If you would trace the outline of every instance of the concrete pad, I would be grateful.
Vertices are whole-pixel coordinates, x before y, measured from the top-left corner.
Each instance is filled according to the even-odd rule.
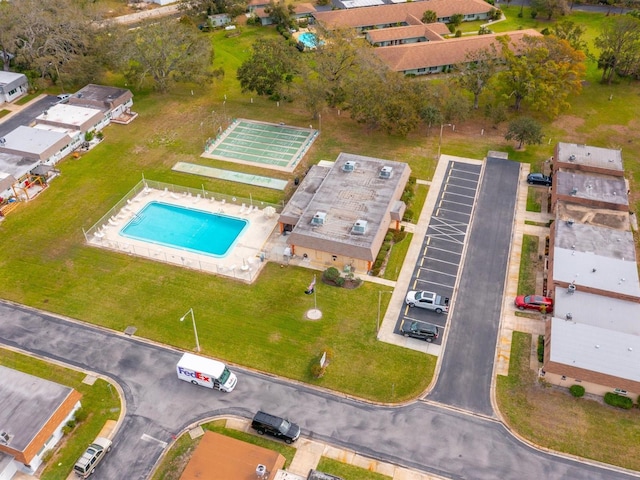
[[[355,457],[355,452],[349,451],[334,447],[330,445],[326,445],[323,454],[324,457],[344,463],[350,464]]]
[[[292,473],[306,477],[311,469],[315,469],[317,466],[322,456],[324,449],[324,445],[310,440],[300,439],[297,445],[297,451],[289,467],[288,471]]]
[[[355,466],[359,467],[368,471],[378,473],[392,477],[396,469],[393,465],[388,464],[380,462],[376,460],[356,454],[352,462],[351,463]]]
[[[236,418],[228,418],[226,421],[226,428],[232,429],[240,431],[248,431],[250,427],[250,421],[244,419]]]
[[[192,440],[193,440],[200,437],[204,435],[204,431],[202,427],[200,426],[199,426],[190,430],[189,431],[189,435]]]
[[[96,382],[97,378],[96,376],[89,374],[85,376],[85,377],[82,381],[84,384],[92,386]]]
[[[114,433],[115,427],[116,429],[117,421],[115,420],[108,420],[103,427],[98,435],[99,436],[109,438],[111,439]]]

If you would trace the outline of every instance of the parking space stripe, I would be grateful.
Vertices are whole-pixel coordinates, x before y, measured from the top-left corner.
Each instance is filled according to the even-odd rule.
[[[457,267],[459,266],[459,262],[451,262],[435,258],[432,257],[428,259],[431,262],[436,262],[443,263],[456,266]]]
[[[425,284],[428,285],[433,285],[450,289],[454,288],[453,287],[453,285],[444,284],[436,282],[423,280],[419,280],[420,282]],[[418,289],[415,286],[414,285],[414,290]]]
[[[446,273],[441,271],[423,267],[420,268],[421,271],[432,272],[442,275],[453,277],[455,278],[457,276],[456,274],[452,274]]]
[[[453,250],[449,250],[437,247],[432,246],[429,248],[436,250],[444,252],[453,254],[459,256],[462,254]]]
[[[444,192],[443,196],[444,195],[453,195],[460,196],[466,198],[475,199],[475,195],[472,196],[466,195],[461,194],[453,192]]]

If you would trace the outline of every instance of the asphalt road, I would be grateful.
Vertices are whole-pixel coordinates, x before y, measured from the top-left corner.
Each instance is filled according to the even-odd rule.
[[[27,107],[23,108],[16,114],[4,120],[0,121],[0,137],[7,135],[10,132],[21,126],[29,125],[48,108],[56,104],[58,100],[55,95],[49,95],[37,101]]]
[[[228,394],[192,385],[177,379],[175,367],[181,353],[158,345],[146,343],[127,336],[0,302],[0,343],[108,376],[118,382],[124,391],[127,415],[114,440],[114,447],[94,476],[95,480],[123,478],[124,471],[128,480],[146,479],[167,443],[177,434],[193,422],[217,415],[236,415],[250,418],[258,408],[285,416],[300,424],[303,435],[355,451],[367,456],[455,479],[537,479],[617,479],[638,478],[624,473],[583,464],[537,451],[517,441],[499,422],[422,402],[394,408],[374,406],[294,383],[234,368],[239,380],[235,390]]]
[[[473,216],[471,229],[453,310],[449,315],[448,336],[437,382],[428,399],[484,415],[494,415],[490,397],[494,358],[500,320],[505,278],[511,241],[520,163],[488,157],[486,161],[479,195]]]

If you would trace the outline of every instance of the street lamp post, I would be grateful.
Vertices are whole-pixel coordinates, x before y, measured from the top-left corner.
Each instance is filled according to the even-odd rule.
[[[452,126],[452,124],[441,124],[440,134],[439,139],[438,148],[437,159],[441,158],[440,157],[441,151],[441,147],[443,134],[443,130],[444,126]]]
[[[386,291],[380,290],[382,291],[379,291],[378,308],[377,317],[377,326],[376,333],[380,332],[379,331],[380,326],[381,306],[381,297],[383,293],[388,293],[392,294],[394,292],[392,291]]]
[[[193,308],[190,308],[180,319],[181,322],[184,321],[186,317],[190,314],[192,319],[195,337],[196,344],[196,348],[197,352],[200,352],[200,346],[198,336]]]

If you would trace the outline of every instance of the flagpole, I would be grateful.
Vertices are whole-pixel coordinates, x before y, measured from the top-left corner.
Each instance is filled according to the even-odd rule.
[[[313,288],[314,294],[314,309],[318,310],[317,309],[317,297],[315,285],[316,281],[316,276],[314,273],[314,290]]]

